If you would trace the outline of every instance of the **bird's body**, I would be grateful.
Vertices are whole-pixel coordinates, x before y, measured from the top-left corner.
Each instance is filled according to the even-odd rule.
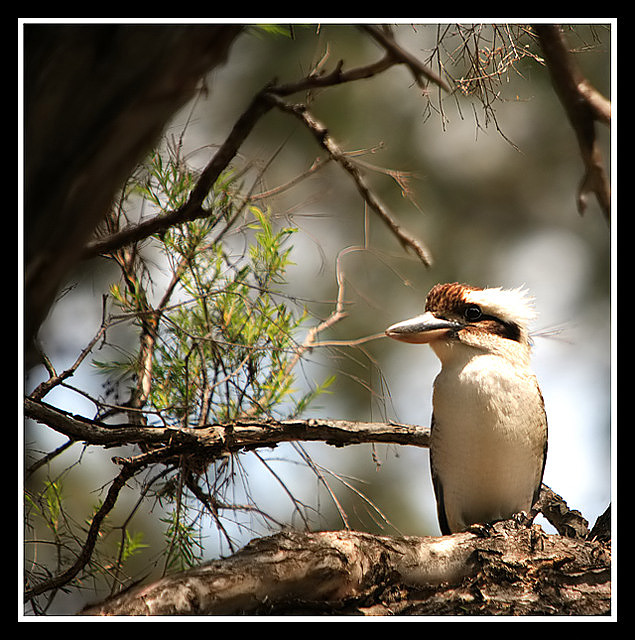
[[[474,524],[482,524],[510,517],[517,513],[530,510],[540,490],[546,454],[547,426],[542,397],[535,377],[529,367],[530,349],[527,326],[533,315],[529,302],[519,290],[482,289],[455,283],[435,286],[429,294],[425,314],[390,327],[386,334],[404,342],[429,343],[443,365],[434,383],[432,428],[430,448],[432,476],[438,507],[439,522],[443,535],[464,530]]]

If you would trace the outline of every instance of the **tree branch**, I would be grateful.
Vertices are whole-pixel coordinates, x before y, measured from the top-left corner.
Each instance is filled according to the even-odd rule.
[[[112,252],[131,243],[139,241],[183,223],[210,216],[210,212],[202,207],[203,202],[218,178],[238,152],[240,147],[262,116],[273,107],[264,99],[265,92],[261,91],[254,98],[246,110],[242,113],[225,140],[201,174],[186,204],[171,212],[154,217],[134,225],[130,225],[115,233],[89,242],[84,248],[83,257],[85,259]]]
[[[609,180],[605,170],[595,130],[595,120],[609,125],[611,117],[611,104],[593,88],[581,72],[568,50],[567,42],[560,26],[545,24],[536,24],[532,27],[538,35],[554,88],[563,106],[577,138],[585,168],[585,174],[581,182],[578,193],[578,209],[581,214],[585,211],[589,193],[594,193],[606,219],[610,220],[611,189]]]
[[[438,75],[420,61],[398,45],[392,36],[385,31],[370,25],[362,25],[362,29],[373,37],[388,53],[392,57],[396,60],[406,65],[410,70],[418,86],[423,89],[425,88],[425,81],[431,82],[449,93],[452,91],[449,85]]]
[[[550,488],[543,484],[538,502],[534,508],[543,514],[547,519],[558,531],[561,535],[572,538],[585,539],[589,534],[588,521],[584,519],[579,511],[570,509],[562,497],[553,492]]]
[[[381,34],[377,35],[371,30],[374,38],[381,36],[382,43],[389,53],[377,62],[343,71],[341,61],[330,74],[312,73],[296,82],[278,85],[269,84],[256,94],[248,107],[237,120],[230,133],[201,174],[186,204],[178,209],[130,226],[115,233],[89,242],[84,248],[83,255],[85,259],[111,252],[133,242],[137,242],[176,225],[209,216],[211,212],[203,208],[203,202],[218,178],[237,154],[240,147],[262,117],[274,106],[300,117],[299,107],[286,105],[282,98],[301,92],[339,85],[372,77],[395,65],[406,64],[419,79],[422,74],[428,76],[425,66]],[[363,198],[384,221],[404,246],[412,248],[426,265],[430,265],[430,256],[422,246],[399,227],[363,181],[358,170],[332,140],[319,134],[318,139],[331,158],[337,161],[353,178]],[[304,112],[303,117],[305,123],[315,134],[322,127]],[[445,86],[439,78],[436,83]]]
[[[70,414],[45,403],[25,397],[24,406],[25,416],[48,426],[74,440],[109,447],[143,443],[150,445],[165,445],[172,455],[186,450],[193,450],[212,459],[223,453],[269,447],[285,442],[304,441],[322,442],[335,446],[343,446],[351,444],[378,443],[397,444],[425,447],[429,445],[429,428],[412,425],[358,422],[343,420],[286,420],[282,421],[266,420],[241,420],[226,424],[207,425],[201,428],[159,427],[147,427],[131,424],[109,425]]]
[[[514,521],[495,523],[487,532],[469,532],[440,537],[389,537],[349,531],[306,533],[286,532],[253,541],[233,556],[164,578],[152,584],[136,587],[105,602],[85,608],[82,615],[304,615],[311,613],[350,615],[430,615],[473,614],[542,615],[560,613],[601,615],[610,612],[610,548],[597,542],[586,542],[544,534],[538,525],[527,527]]]

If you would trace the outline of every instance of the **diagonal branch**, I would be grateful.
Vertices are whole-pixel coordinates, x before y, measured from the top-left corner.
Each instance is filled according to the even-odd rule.
[[[82,258],[86,259],[114,251],[133,242],[137,242],[179,224],[210,216],[211,212],[204,208],[204,201],[220,175],[229,165],[248,136],[259,121],[275,106],[282,108],[282,98],[301,92],[335,86],[373,77],[396,65],[407,65],[418,79],[423,75],[434,81],[427,71],[425,66],[385,37],[374,34],[376,38],[381,37],[387,52],[385,56],[376,62],[345,70],[341,61],[330,73],[313,73],[295,82],[277,85],[269,84],[256,94],[247,108],[236,121],[229,134],[202,172],[185,205],[171,212],[156,216],[103,237],[94,239],[84,247]],[[327,150],[353,178],[366,201],[384,220],[403,245],[412,247],[426,265],[430,260],[426,251],[398,227],[363,182],[356,167],[347,160],[346,155],[334,146]],[[439,78],[436,83],[447,88]]]
[[[239,118],[228,136],[203,171],[186,204],[178,209],[163,215],[159,215],[134,225],[130,225],[110,235],[96,239],[86,245],[83,254],[84,259],[112,252],[131,243],[139,241],[166,230],[176,225],[202,218],[209,217],[210,212],[203,208],[203,202],[218,178],[238,152],[241,145],[259,120],[271,107],[263,98],[264,94],[261,90],[254,98],[248,107]]]
[[[304,104],[290,104],[284,101],[274,94],[270,94],[269,98],[279,109],[296,117],[306,126],[329,156],[345,170],[352,178],[361,196],[368,205],[382,220],[399,240],[403,247],[413,250],[426,267],[432,265],[432,259],[427,249],[416,239],[402,229],[392,217],[386,208],[368,186],[358,168],[340,148],[328,132],[325,126],[316,120],[309,112]]]
[[[362,29],[369,34],[387,51],[388,55],[407,66],[411,72],[418,86],[423,89],[425,88],[425,81],[432,82],[449,93],[451,92],[451,88],[439,75],[434,72],[426,65],[398,45],[392,36],[387,33],[386,29],[382,29],[369,25],[362,25]]]
[[[586,79],[570,54],[564,34],[559,25],[537,24],[532,27],[538,35],[554,88],[563,106],[577,138],[585,168],[585,174],[581,182],[578,193],[578,209],[581,214],[586,208],[587,198],[590,193],[595,194],[606,220],[610,220],[611,191],[610,182],[605,169],[595,130],[596,120],[610,126],[611,114],[611,103],[595,90]]]

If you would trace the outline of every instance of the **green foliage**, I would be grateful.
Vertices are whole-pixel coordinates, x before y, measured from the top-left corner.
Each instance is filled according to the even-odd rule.
[[[280,37],[293,38],[296,30],[301,29],[310,28],[315,29],[315,25],[289,24],[258,24],[249,26],[250,31],[257,36]]]
[[[187,168],[177,155],[166,158],[159,150],[155,150],[151,155],[145,169],[145,175],[132,185],[135,192],[146,200],[147,204],[151,205],[161,211],[168,211],[177,209],[186,203],[190,190],[195,186],[195,176]]]
[[[199,537],[199,528],[193,524],[185,522],[183,516],[175,510],[167,517],[162,519],[163,524],[167,525],[165,535],[168,545],[165,561],[166,572],[182,571],[195,566],[199,564],[203,556],[203,549]]]
[[[48,525],[52,531],[57,531],[59,523],[59,519],[61,511],[62,497],[62,492],[61,483],[48,481],[45,484],[45,489],[43,494],[44,502],[46,506],[46,518]]]
[[[109,289],[120,311],[119,317],[133,322],[142,332],[145,320],[151,317],[157,321],[152,350],[152,379],[146,403],[148,422],[193,427],[245,418],[298,416],[332,383],[333,377],[305,392],[297,392],[294,369],[302,354],[296,339],[308,314],[285,295],[286,273],[289,266],[295,228],[277,224],[271,210],[243,202],[237,178],[230,172],[221,177],[203,204],[209,215],[168,229],[152,238],[153,271],[146,267],[138,251],[132,263],[125,254],[119,257],[123,277]],[[149,205],[158,216],[184,205],[197,177],[173,147],[162,153],[153,153],[126,194],[130,202],[140,198],[145,211]],[[165,475],[164,484],[158,483],[155,494],[169,514],[162,522],[166,527],[165,571],[175,571],[197,564],[201,559],[200,519],[192,518],[191,503],[185,499],[178,469]],[[124,356],[93,362],[115,387],[122,379],[134,383],[140,371],[138,354],[118,352]],[[126,532],[119,548],[119,564],[144,550],[143,537]],[[224,464],[198,471],[218,478],[212,482],[230,492],[231,482]],[[158,279],[156,266],[160,267],[163,277]]]
[[[147,423],[193,427],[214,423],[226,423],[242,417],[286,417],[299,414],[331,384],[331,379],[302,394],[295,389],[294,369],[302,353],[296,341],[307,313],[284,294],[295,228],[276,225],[272,211],[244,202],[236,178],[230,172],[219,179],[203,205],[209,215],[168,229],[135,247],[126,247],[112,255],[121,270],[121,279],[110,286],[110,294],[116,305],[115,322],[132,324],[141,339],[127,348],[108,342],[111,357],[92,361],[105,378],[107,394],[121,393],[112,404],[121,405],[134,396],[142,371],[143,352],[152,356],[151,380],[141,408],[146,412]],[[165,550],[158,561],[157,550],[145,554],[149,545],[143,531],[131,528],[131,516],[118,526],[119,516],[109,516],[101,525],[98,545],[74,585],[82,584],[90,577],[116,588],[135,565],[157,561],[167,573],[197,565],[203,557],[201,510],[218,501],[226,509],[232,509],[231,501],[223,499],[233,491],[233,460],[198,466],[170,459],[152,480],[142,481],[144,498],[156,500],[157,516],[164,527]],[[180,157],[178,150],[168,148],[165,153],[154,152],[127,188],[118,209],[112,213],[110,231],[115,231],[134,206],[140,206],[144,214],[162,216],[184,205],[198,176]],[[100,505],[74,505],[58,482],[49,481],[27,499],[28,517],[34,536],[64,550],[64,561],[71,564],[79,553],[78,543]],[[196,482],[204,483],[210,502],[200,499],[203,488],[196,492],[197,501],[187,496]],[[45,573],[53,560],[49,558],[31,573]],[[34,546],[32,558],[43,553]],[[111,407],[104,402],[103,410],[106,414]]]
[[[152,393],[148,401],[163,423],[192,426],[213,422],[227,422],[247,415],[251,417],[298,414],[329,384],[322,385],[299,397],[295,395],[293,366],[297,359],[296,335],[306,317],[305,311],[289,304],[283,293],[286,270],[290,263],[291,241],[296,229],[289,227],[275,228],[271,211],[251,205],[240,211],[239,187],[230,172],[221,177],[204,203],[210,216],[174,227],[156,237],[170,272],[168,279],[174,278],[178,283],[161,313],[158,339],[154,348]],[[168,148],[167,153],[154,152],[128,194],[142,199],[160,213],[176,209],[184,205],[197,176],[180,157],[178,150]],[[122,310],[134,318],[147,317],[150,280],[137,268],[137,277],[124,279],[110,287],[112,297]],[[127,378],[138,372],[135,357],[127,355],[121,360],[93,361],[102,372],[112,377]],[[220,240],[239,213],[242,218],[240,232],[249,245],[238,256],[230,243]]]
[[[269,213],[252,206],[248,211],[253,220],[247,228],[255,234],[246,256],[238,260],[226,254],[224,247],[210,239],[213,228],[209,221],[197,221],[171,231],[163,237],[164,249],[169,256],[179,256],[179,262],[187,264],[180,281],[184,302],[165,313],[162,339],[156,348],[154,365],[155,379],[151,400],[155,408],[183,424],[200,424],[211,421],[226,422],[245,415],[255,416],[270,415],[286,400],[291,400],[294,379],[290,368],[296,354],[295,333],[305,318],[305,313],[296,314],[272,287],[282,285],[291,247],[286,243],[296,230],[289,228],[274,230]],[[296,402],[306,406],[308,398],[304,397]]]
[[[31,496],[27,493],[25,497],[26,505],[32,516],[36,515],[53,534],[57,535],[59,530],[60,518],[62,511],[62,487],[60,481],[50,481],[48,480],[44,482],[44,486],[37,499]]]
[[[144,533],[140,531],[132,535],[127,528],[124,532],[124,540],[119,544],[120,560],[122,564],[130,558],[140,553],[141,551],[149,546],[143,542],[144,537]]]

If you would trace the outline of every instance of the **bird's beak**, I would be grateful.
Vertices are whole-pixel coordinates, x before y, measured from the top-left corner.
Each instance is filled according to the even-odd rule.
[[[394,339],[404,342],[416,344],[424,344],[445,337],[454,330],[461,328],[462,324],[436,317],[431,312],[426,312],[418,316],[395,324],[386,329],[385,334]]]

